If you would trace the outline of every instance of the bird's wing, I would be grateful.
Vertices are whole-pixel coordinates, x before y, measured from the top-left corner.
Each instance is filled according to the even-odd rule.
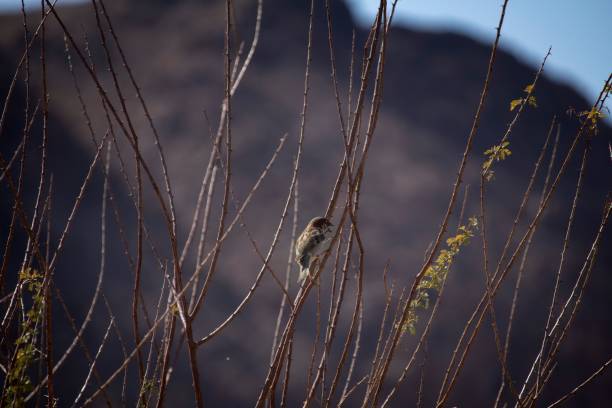
[[[305,252],[306,246],[309,240],[305,232],[303,232],[298,238],[296,241],[295,246],[295,258],[299,263],[299,260],[303,255]]]
[[[322,244],[326,241],[327,237],[324,233],[318,233],[314,235],[313,235],[309,242],[308,250],[318,255],[324,249]]]

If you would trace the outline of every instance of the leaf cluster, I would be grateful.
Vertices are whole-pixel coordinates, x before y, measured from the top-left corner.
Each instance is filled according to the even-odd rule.
[[[578,117],[585,123],[588,129],[594,134],[598,134],[598,122],[607,116],[600,110],[595,107],[594,106],[591,110],[587,111],[586,110],[578,113]]]
[[[31,296],[32,300],[30,308],[24,314],[24,318],[20,325],[18,338],[15,341],[15,347],[14,358],[7,374],[7,387],[4,400],[2,406],[20,407],[25,406],[25,398],[32,389],[32,383],[27,373],[28,368],[36,361],[37,357],[40,353],[36,347],[36,343],[38,335],[38,324],[42,316],[44,303],[43,288],[43,277],[37,270],[28,267],[21,270],[19,274],[19,282],[24,291]]]
[[[521,105],[526,104],[535,108],[538,107],[536,98],[532,95],[533,89],[533,83],[525,87],[523,91],[526,95],[522,97],[515,99],[510,102],[510,111],[512,111]]]
[[[417,288],[416,296],[410,305],[407,318],[402,329],[409,332],[413,335],[416,333],[416,324],[418,320],[417,310],[425,310],[429,308],[429,292],[439,293],[451,267],[455,258],[459,253],[463,246],[468,245],[475,232],[478,228],[478,222],[476,217],[470,217],[467,224],[459,227],[456,234],[446,240],[447,247],[441,250],[438,256],[427,269]]]
[[[505,159],[512,154],[511,149],[510,151],[509,146],[510,142],[507,140],[498,145],[495,145],[485,151],[484,153],[487,158],[486,159],[482,166],[482,173],[486,180],[488,181],[492,180],[494,176],[494,172],[491,168],[493,163],[497,161],[501,161]]]

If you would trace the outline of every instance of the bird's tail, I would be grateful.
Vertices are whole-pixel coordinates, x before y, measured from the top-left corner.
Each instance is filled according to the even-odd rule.
[[[301,266],[299,275],[298,280],[298,284],[301,284],[310,274],[310,272],[309,267],[303,266]]]

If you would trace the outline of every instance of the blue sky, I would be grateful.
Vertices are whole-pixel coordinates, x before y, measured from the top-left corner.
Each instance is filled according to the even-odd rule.
[[[501,46],[534,67],[539,65],[548,48],[552,45],[552,55],[547,64],[547,73],[553,77],[571,83],[580,92],[590,99],[595,98],[612,69],[612,0],[510,0],[502,33]],[[432,31],[454,31],[463,33],[480,40],[489,42],[493,39],[501,8],[502,0],[398,0],[397,23]],[[370,21],[376,10],[378,0],[345,0],[361,22]],[[20,6],[20,0],[0,0],[0,12],[14,10]],[[26,0],[26,4],[35,5],[40,4],[40,0]],[[59,0],[60,4],[76,2],[80,0]]]
[[[9,11],[19,10],[21,6],[21,0],[0,0],[0,12],[5,12]],[[27,7],[39,6],[41,4],[41,0],[25,0],[24,3]],[[82,2],[85,0],[58,0],[58,4],[65,4]],[[52,2],[54,0],[49,0]]]
[[[554,78],[569,82],[580,92],[592,101],[599,93],[605,80],[612,70],[612,0],[509,0],[501,40],[502,47],[534,67],[538,67],[550,46],[553,53],[547,62],[546,72]],[[457,31],[486,42],[493,41],[503,0],[400,0],[397,7],[397,23],[432,31]],[[377,8],[376,0],[347,0],[357,19],[370,21]]]

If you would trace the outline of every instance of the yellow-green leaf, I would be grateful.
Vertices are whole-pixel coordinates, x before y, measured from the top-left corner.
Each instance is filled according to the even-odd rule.
[[[515,99],[510,102],[510,111],[512,111],[523,102],[523,99],[521,98],[517,98],[519,99]]]
[[[536,108],[538,107],[537,104],[535,96],[529,96],[528,100],[528,104],[533,107]]]

